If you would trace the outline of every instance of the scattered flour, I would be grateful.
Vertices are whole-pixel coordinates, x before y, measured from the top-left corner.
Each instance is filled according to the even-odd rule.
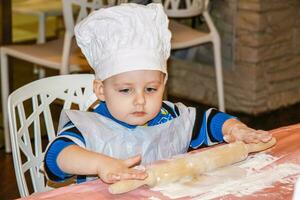
[[[207,173],[198,177],[193,179],[189,178],[186,178],[179,182],[155,187],[151,190],[159,191],[164,195],[172,199],[184,197],[193,197],[193,200],[207,200],[231,194],[239,197],[251,194],[266,188],[273,187],[272,184],[276,182],[287,183],[294,183],[297,177],[300,177],[300,165],[296,164],[288,163],[272,166],[271,164],[279,158],[263,153],[260,153],[252,156],[249,156],[247,160],[229,167],[226,167],[216,171]],[[269,165],[268,169],[260,170]],[[295,175],[292,177],[288,176]]]
[[[149,200],[162,200],[156,197],[152,196],[147,199]]]
[[[263,168],[264,167],[274,162],[280,158],[276,157],[275,157],[271,155],[263,153],[257,153],[259,154],[251,155],[244,161],[235,165],[237,165],[242,168],[250,170],[252,170],[256,171]]]

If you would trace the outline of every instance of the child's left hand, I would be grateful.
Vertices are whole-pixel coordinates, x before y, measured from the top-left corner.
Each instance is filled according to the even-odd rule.
[[[225,142],[229,143],[237,141],[242,141],[246,143],[252,143],[267,142],[271,140],[272,138],[272,134],[267,131],[253,129],[247,126],[241,122],[235,119],[229,119],[224,123],[223,128],[222,127],[224,138],[223,136]]]

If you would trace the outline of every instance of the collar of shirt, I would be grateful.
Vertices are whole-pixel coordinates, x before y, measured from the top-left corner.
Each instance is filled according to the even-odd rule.
[[[117,119],[112,116],[107,107],[105,102],[102,101],[95,109],[94,112],[95,112],[112,120],[118,123],[127,128],[132,129],[136,128],[138,126],[128,124]],[[174,118],[167,110],[162,107],[160,112],[151,120],[146,124],[144,125],[147,126],[154,126],[159,124],[164,123]]]

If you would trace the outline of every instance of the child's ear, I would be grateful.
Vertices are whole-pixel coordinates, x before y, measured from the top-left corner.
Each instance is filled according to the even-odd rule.
[[[93,85],[93,89],[95,94],[99,100],[104,101],[105,101],[104,88],[103,82],[100,80],[94,80]]]

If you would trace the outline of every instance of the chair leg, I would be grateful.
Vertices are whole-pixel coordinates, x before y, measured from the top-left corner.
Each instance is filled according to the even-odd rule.
[[[62,65],[60,70],[60,74],[63,75],[65,74],[69,74],[69,57],[71,49],[72,39],[73,35],[67,31],[64,36],[63,52],[62,57]]]
[[[45,13],[41,12],[38,16],[38,37],[37,42],[38,44],[42,44],[46,42],[46,17]],[[40,79],[45,77],[45,69],[43,68],[39,68],[38,66],[34,65],[34,69],[38,75],[39,80]]]
[[[38,65],[34,64],[33,69],[33,74],[38,76],[38,80],[39,79],[45,78],[46,74],[46,70],[44,68],[40,68]]]
[[[5,152],[10,153],[11,151],[11,146],[9,133],[8,116],[8,104],[9,86],[9,82],[8,63],[8,57],[2,50],[1,53],[1,76],[2,102],[2,106],[3,124],[4,130],[5,148]]]
[[[42,44],[46,42],[46,18],[45,13],[40,13],[38,17],[38,36],[37,43]]]
[[[221,50],[221,44],[220,37],[216,28],[207,10],[203,12],[203,15],[211,32],[213,38],[212,43],[213,43],[214,55],[214,60],[216,76],[217,86],[218,100],[219,110],[224,112],[225,110],[225,102],[224,97],[223,80],[222,69]]]
[[[217,90],[218,98],[218,102],[219,110],[223,112],[225,112],[225,104],[224,95],[223,80],[222,67],[221,50],[221,46],[220,39],[218,39],[214,41],[213,40],[214,58],[215,68],[216,78]]]
[[[39,68],[38,71],[38,78],[41,79],[46,77],[46,72],[45,68]]]

